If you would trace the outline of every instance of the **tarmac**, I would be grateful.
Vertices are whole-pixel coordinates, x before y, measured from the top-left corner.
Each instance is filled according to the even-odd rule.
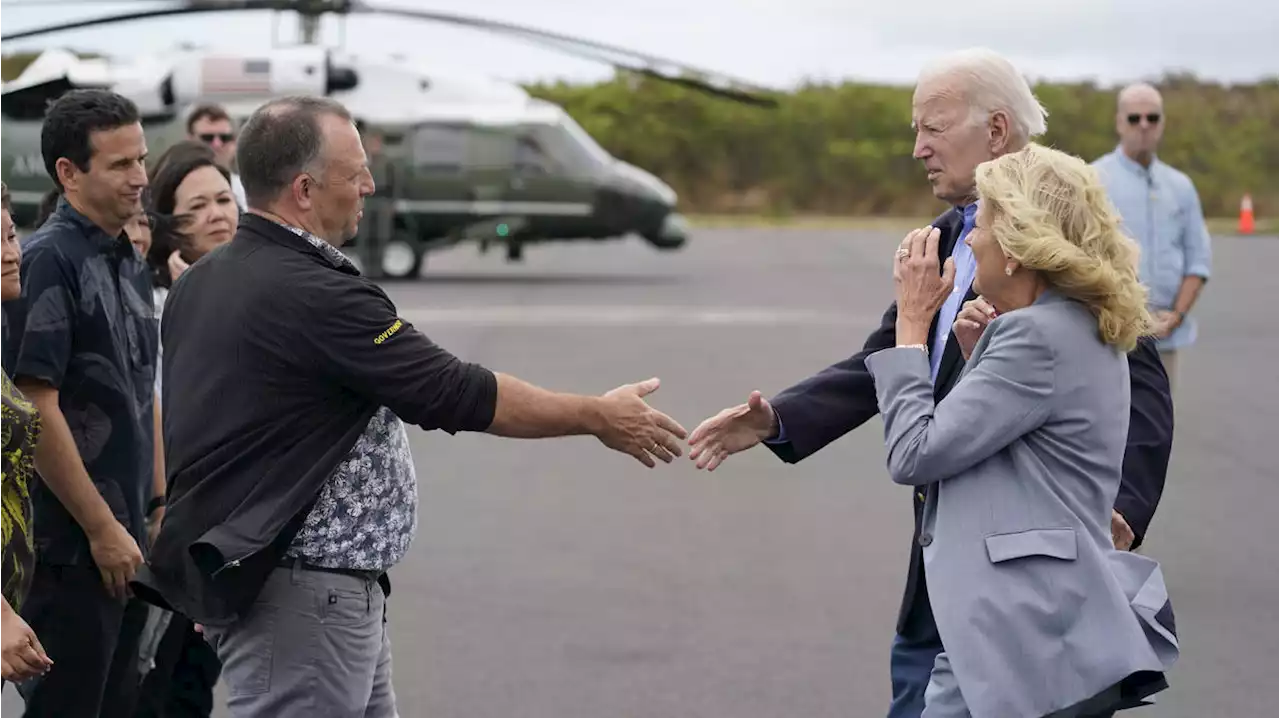
[[[407,559],[393,570],[389,615],[400,714],[437,718],[780,718],[884,715],[890,696],[888,660],[911,535],[910,493],[887,477],[881,424],[877,418],[798,465],[785,465],[762,447],[732,457],[714,473],[698,472],[686,456],[652,470],[588,437],[530,441],[410,429],[420,485],[419,531]],[[692,430],[701,420],[761,389],[768,396],[857,351],[892,298],[891,258],[900,232],[700,229],[680,252],[661,253],[635,239],[610,243],[530,247],[520,265],[466,246],[430,256],[422,280],[386,284],[403,317],[459,356],[555,390],[594,394],[657,375],[663,382],[650,401]],[[1156,705],[1132,715],[1163,718],[1276,716],[1277,634],[1277,236],[1219,237],[1214,244],[1214,275],[1196,309],[1200,339],[1180,357],[1175,448],[1163,500],[1143,551],[1163,563],[1184,651]],[[20,701],[5,687],[4,715],[18,716]]]

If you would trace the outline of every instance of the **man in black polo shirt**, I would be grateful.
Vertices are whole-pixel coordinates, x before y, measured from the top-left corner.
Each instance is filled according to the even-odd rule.
[[[162,320],[164,433],[169,491],[166,513],[151,561],[133,584],[139,595],[198,621],[222,661],[233,715],[281,718],[318,715],[395,716],[390,647],[385,624],[386,571],[404,556],[416,529],[417,483],[404,422],[447,432],[470,431],[525,438],[589,434],[651,466],[679,455],[684,429],[641,398],[657,388],[656,378],[595,397],[553,393],[457,359],[401,318],[385,293],[357,271],[338,248],[356,235],[365,198],[375,190],[359,134],[345,108],[326,98],[293,97],[268,102],[244,125],[237,158],[249,205],[235,239],[191,266],[172,288]]]
[[[37,450],[42,480],[32,487],[37,565],[23,617],[40,637],[55,667],[37,683],[23,687],[27,716],[96,717],[122,707],[114,694],[136,682],[137,633],[128,622],[145,616],[145,603],[128,602],[127,585],[141,561],[153,468],[153,385],[158,337],[146,267],[123,228],[142,209],[146,147],[137,109],[127,99],[104,90],[81,90],[63,95],[47,112],[41,139],[45,168],[63,193],[53,214],[23,246],[21,299],[5,306],[12,377],[38,408],[44,429]]]

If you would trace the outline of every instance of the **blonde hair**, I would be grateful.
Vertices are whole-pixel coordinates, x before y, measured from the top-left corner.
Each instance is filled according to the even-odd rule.
[[[1147,305],[1147,291],[1137,278],[1138,246],[1122,232],[1119,218],[1094,168],[1079,158],[1032,142],[1023,149],[980,164],[975,171],[979,200],[989,209],[992,235],[1005,253],[1029,270],[1036,271],[1056,290],[1087,305],[1096,317],[1101,341],[1127,352],[1134,348],[1140,336],[1150,333],[1154,324]]]

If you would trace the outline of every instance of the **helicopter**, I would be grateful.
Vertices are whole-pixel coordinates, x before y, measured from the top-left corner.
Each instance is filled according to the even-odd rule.
[[[514,83],[419,67],[401,55],[378,56],[322,46],[314,42],[320,16],[330,12],[342,16],[376,14],[485,30],[612,65],[615,69],[766,109],[778,105],[773,92],[738,80],[614,46],[524,26],[454,14],[378,6],[356,0],[188,0],[165,7],[69,22],[0,36],[5,41],[113,23],[186,14],[264,10],[299,14],[300,43],[247,54],[199,48],[182,48],[130,61],[79,57],[61,48],[47,49],[16,78],[0,87],[0,175],[10,187],[15,223],[30,227],[41,199],[52,187],[40,154],[40,127],[47,104],[72,88],[97,87],[119,92],[137,104],[153,157],[186,136],[186,114],[198,103],[217,102],[238,126],[268,99],[293,94],[324,95],[342,103],[352,114],[366,146],[378,191],[366,201],[366,218],[357,237],[342,248],[365,273],[396,279],[418,277],[429,252],[471,241],[483,252],[493,246],[505,246],[507,261],[521,261],[525,245],[548,242],[613,240],[637,235],[659,251],[677,250],[688,242],[690,230],[672,188],[650,172],[612,156],[559,105],[534,97]]]

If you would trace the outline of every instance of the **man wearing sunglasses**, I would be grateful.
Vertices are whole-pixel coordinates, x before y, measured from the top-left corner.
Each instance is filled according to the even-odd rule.
[[[216,162],[230,172],[232,191],[242,212],[247,208],[244,190],[239,174],[233,168],[237,148],[236,136],[231,118],[224,108],[216,104],[203,104],[195,107],[187,118],[187,139],[203,142],[213,149]]]
[[[1198,331],[1190,312],[1211,272],[1210,240],[1197,191],[1189,177],[1155,157],[1166,121],[1160,92],[1149,84],[1141,83],[1125,87],[1118,95],[1116,127],[1120,142],[1115,150],[1094,162],[1124,223],[1126,232],[1141,246],[1140,276],[1149,289],[1149,302],[1157,322],[1157,344],[1169,378],[1171,392],[1176,386],[1178,351],[1194,343]]]

